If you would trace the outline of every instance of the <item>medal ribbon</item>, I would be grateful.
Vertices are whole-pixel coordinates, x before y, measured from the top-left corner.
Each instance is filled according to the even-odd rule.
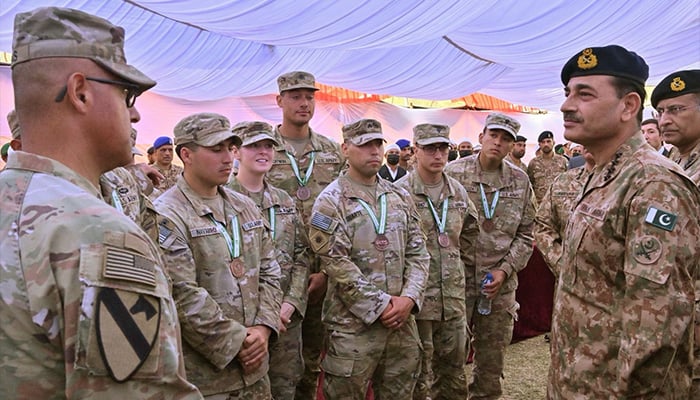
[[[225,227],[219,222],[211,215],[209,217],[216,226],[218,231],[223,235],[227,245],[231,258],[234,259],[240,257],[240,247],[241,242],[239,224],[238,220],[237,215],[232,216],[231,219],[232,226],[233,238],[229,234]]]
[[[386,194],[384,193],[379,197],[380,207],[380,217],[379,222],[373,211],[367,203],[363,200],[358,198],[358,201],[368,213],[370,217],[375,228],[375,231],[378,235],[385,234],[387,209],[386,204]]]
[[[301,177],[299,168],[295,158],[287,152],[285,152],[286,156],[289,158],[291,165],[293,171],[298,182],[300,187],[305,186],[308,182],[311,176],[314,167],[316,152],[312,152],[310,156],[310,161],[305,174],[304,178]]]
[[[426,196],[430,210],[431,210],[433,217],[438,229],[438,232],[442,234],[445,232],[446,221],[448,210],[448,206],[449,198],[445,198],[442,203],[442,210],[441,217],[438,217],[437,212],[429,196]]]
[[[120,200],[115,189],[111,193],[112,202],[114,207],[119,211],[122,213],[124,213],[123,205],[122,205]]]
[[[484,184],[480,183],[480,192],[485,218],[488,220],[492,219],[495,211],[496,206],[499,200],[500,190],[496,190],[496,191],[492,200],[491,208],[489,208],[483,185]]]
[[[275,218],[276,220],[276,214],[274,206],[273,206],[269,208],[269,220],[271,232],[271,237],[274,241],[275,238],[276,228]]]

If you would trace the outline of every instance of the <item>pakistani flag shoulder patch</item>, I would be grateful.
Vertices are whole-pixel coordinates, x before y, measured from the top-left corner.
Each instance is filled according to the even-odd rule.
[[[677,215],[673,213],[659,209],[651,205],[648,210],[645,218],[645,222],[659,228],[669,231],[673,231],[674,228],[677,221]]]

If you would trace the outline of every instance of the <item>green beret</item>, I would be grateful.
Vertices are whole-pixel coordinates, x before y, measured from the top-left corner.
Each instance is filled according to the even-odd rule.
[[[9,151],[10,143],[8,143],[10,142],[6,143],[0,147],[0,155],[4,156],[2,157],[7,157]]]
[[[700,92],[700,70],[696,69],[697,70],[687,70],[674,72],[663,79],[655,88],[651,95],[651,101],[652,107],[656,108],[659,101],[684,95],[690,93],[696,93]]]
[[[610,45],[603,47],[597,47],[587,48],[572,57],[564,66],[561,72],[561,79],[564,85],[567,85],[570,79],[577,76],[600,75],[606,75],[620,77],[629,79],[644,86],[649,74],[649,68],[644,59],[635,53],[617,45]]]

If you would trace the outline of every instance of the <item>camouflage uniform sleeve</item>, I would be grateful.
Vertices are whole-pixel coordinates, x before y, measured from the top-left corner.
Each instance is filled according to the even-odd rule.
[[[235,357],[238,353],[246,336],[247,330],[245,326],[234,320],[226,318],[216,301],[212,299],[208,291],[197,284],[197,270],[191,250],[187,243],[186,237],[169,218],[164,217],[160,223],[160,244],[163,251],[166,266],[173,283],[173,297],[177,305],[178,315],[182,329],[182,338],[220,370],[226,367]]]
[[[560,222],[558,217],[558,213],[553,210],[554,204],[552,200],[552,190],[553,186],[550,186],[538,207],[535,220],[535,227],[534,236],[536,244],[553,274],[558,277],[559,273],[557,265],[562,255],[563,248],[562,245],[562,239],[560,235]]]
[[[293,264],[288,292],[284,296],[283,301],[293,305],[302,318],[305,314],[308,298],[308,294],[307,290],[310,271],[310,267],[312,260],[312,255],[308,245],[308,238],[300,218],[300,214],[297,213],[294,219],[295,223],[295,238]]]
[[[464,265],[467,270],[467,274],[474,274],[476,266],[476,247],[480,229],[478,222],[478,212],[475,205],[467,195],[465,191],[465,196],[467,204],[467,212],[464,219],[462,229],[460,236],[460,256]]]
[[[681,348],[693,331],[694,289],[693,277],[698,267],[698,250],[697,239],[700,234],[699,219],[698,195],[675,183],[663,182],[653,182],[644,186],[631,201],[627,214],[624,271],[626,288],[621,304],[622,328],[618,364],[619,397],[632,398],[644,393],[652,393],[666,383],[666,374],[674,358],[676,349]],[[671,217],[677,217],[675,225],[667,223]]]
[[[412,299],[416,305],[413,310],[416,314],[422,308],[423,296],[427,285],[430,263],[430,255],[427,250],[426,237],[422,229],[421,219],[411,195],[401,188],[400,195],[404,198],[408,205],[409,214],[407,219],[408,223],[407,230],[407,237],[405,254],[404,284],[401,295]]]
[[[352,260],[350,254],[353,244],[353,239],[348,235],[338,204],[341,200],[332,198],[326,193],[321,193],[314,205],[309,231],[309,236],[312,248],[320,259],[322,270],[326,272],[329,280],[328,285],[334,285],[338,286],[337,296],[350,312],[367,325],[373,324],[389,304],[391,296],[374,285],[360,270]],[[423,245],[424,254],[428,253]]]
[[[526,172],[528,177],[532,185],[535,181],[536,163],[535,159],[533,159],[528,163]]]
[[[519,225],[508,252],[496,267],[506,273],[507,277],[525,268],[533,250],[533,229],[535,213],[535,202],[531,184],[526,181],[526,187],[523,199],[526,203],[523,209]]]
[[[277,260],[276,251],[269,233],[269,228],[264,230],[260,252],[259,285],[259,308],[254,321],[254,325],[263,325],[269,328],[276,336],[278,333],[278,322],[280,318],[280,312],[282,293],[279,282],[281,274],[281,270]]]

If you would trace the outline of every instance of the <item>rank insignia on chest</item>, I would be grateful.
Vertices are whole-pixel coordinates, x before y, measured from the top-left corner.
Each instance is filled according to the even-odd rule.
[[[674,228],[677,221],[677,215],[666,211],[664,211],[652,206],[648,210],[645,218],[645,222],[659,228],[669,231],[673,231]]]

